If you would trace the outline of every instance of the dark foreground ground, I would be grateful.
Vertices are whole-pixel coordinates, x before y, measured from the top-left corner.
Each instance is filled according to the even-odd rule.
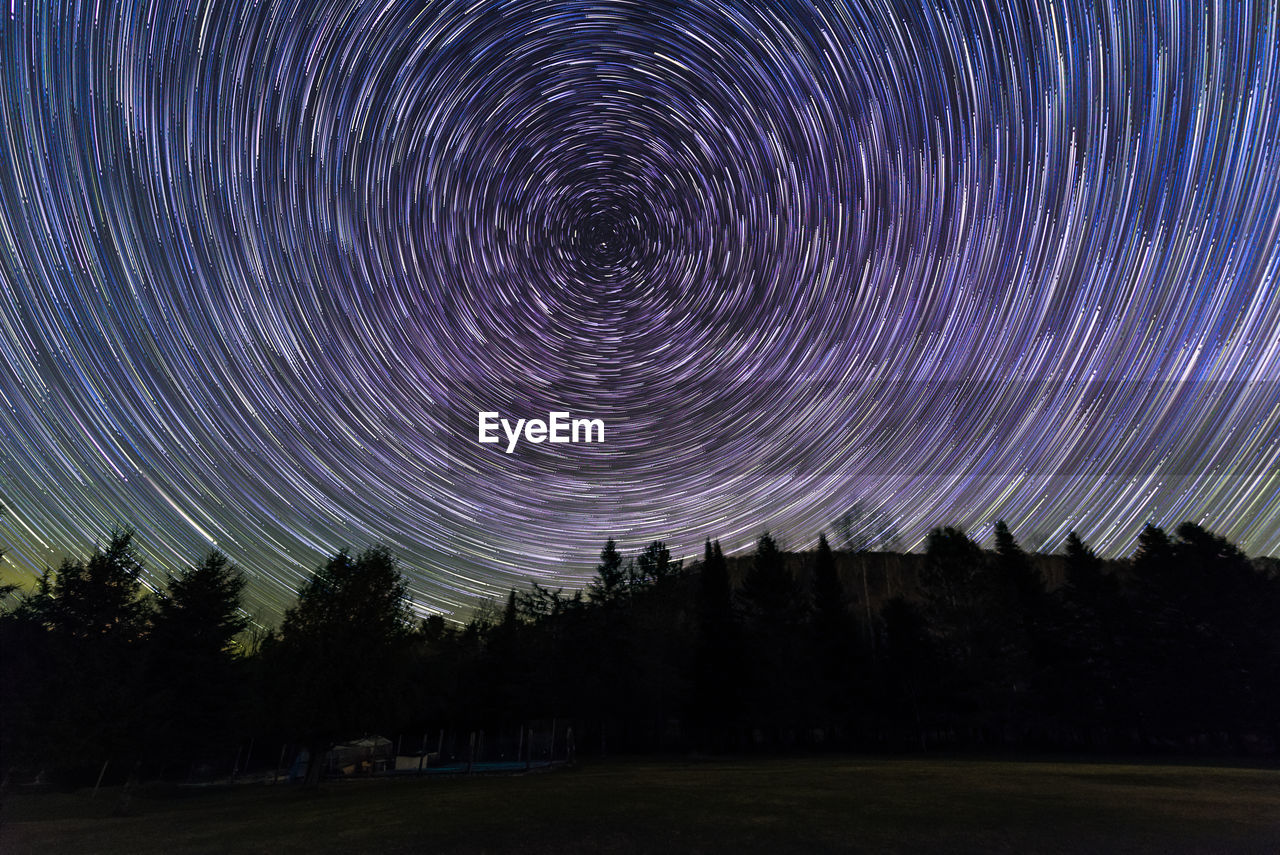
[[[353,852],[560,853],[811,852],[1280,853],[1280,770],[1174,765],[827,757],[760,760],[587,763],[575,769],[528,776],[334,782],[310,792],[291,786],[248,785],[196,792],[153,788],[138,789],[126,816],[112,816],[120,791],[24,794],[9,794],[0,808],[0,851],[7,853],[286,853]]]

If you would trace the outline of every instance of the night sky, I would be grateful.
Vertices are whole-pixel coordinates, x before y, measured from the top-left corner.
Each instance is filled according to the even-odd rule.
[[[383,542],[400,557],[421,610],[461,615],[481,598],[528,582],[580,586],[608,535],[629,551],[657,537],[689,556],[710,536],[743,551],[766,526],[789,548],[805,548],[855,499],[888,519],[911,549],[937,524],[961,524],[980,536],[1000,517],[1029,548],[1057,549],[1072,527],[1104,554],[1128,554],[1143,523],[1202,522],[1256,554],[1280,553],[1280,15],[1274,2],[1003,4],[891,2],[195,2],[11,3],[0,14],[0,429],[0,535],[11,579],[88,550],[113,522],[133,524],[153,568],[179,567],[217,545],[251,574],[250,609],[271,617],[327,552]],[[559,409],[605,421],[604,444],[502,447],[476,442],[478,410],[529,419]]]

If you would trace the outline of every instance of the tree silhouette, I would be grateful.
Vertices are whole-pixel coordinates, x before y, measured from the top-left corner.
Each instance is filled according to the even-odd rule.
[[[1048,605],[1043,579],[1031,564],[1030,558],[1017,543],[1005,522],[1001,519],[994,527],[996,551],[987,563],[989,599],[985,624],[990,658],[984,669],[985,689],[989,711],[988,724],[995,736],[1004,741],[1018,738],[1017,731],[1038,726],[1045,710],[1039,708],[1045,676],[1044,665],[1052,656],[1050,649],[1055,643],[1051,636]]]
[[[861,675],[855,675],[855,666],[866,666],[857,655],[856,630],[847,605],[845,591],[838,574],[835,557],[823,532],[821,533],[813,561],[811,580],[813,657],[816,664],[820,684],[815,687],[818,701],[823,707],[829,724],[834,727],[841,727],[850,723],[855,683],[861,681]]]
[[[1043,578],[1032,566],[1028,556],[1015,539],[1006,523],[1000,519],[994,527],[996,554],[992,567],[994,574],[993,582],[997,589],[997,596],[1017,606],[1026,607],[1036,607],[1044,596],[1045,590]]]
[[[1065,547],[1066,580],[1059,594],[1061,605],[1058,637],[1061,647],[1060,655],[1051,670],[1052,689],[1048,694],[1052,705],[1073,735],[1071,741],[1097,748],[1105,747],[1114,737],[1114,729],[1122,725],[1120,704],[1121,688],[1118,667],[1123,652],[1117,647],[1118,634],[1126,622],[1119,581],[1114,574],[1105,572],[1103,561],[1073,531],[1068,536]]]
[[[39,705],[51,664],[47,630],[44,622],[30,603],[31,598],[18,596],[16,585],[4,589],[5,606],[0,613],[0,758],[4,759],[0,775],[7,775],[9,766],[16,762],[38,762],[47,747],[42,743],[41,730],[44,723]]]
[[[143,565],[133,543],[134,533],[130,528],[111,530],[105,544],[96,549],[86,562],[65,560],[47,585],[42,585],[37,595],[50,628],[63,636],[80,639],[109,639],[123,643],[136,643],[146,631],[149,609],[141,579]]]
[[[813,662],[806,652],[811,649],[805,634],[808,627],[808,608],[797,582],[787,567],[785,557],[770,534],[766,532],[759,538],[755,555],[738,593],[742,604],[750,676],[746,688],[748,714],[765,739],[785,744],[793,739],[799,724],[800,711],[810,703],[814,691]]]
[[[885,570],[899,593],[866,622],[878,653],[869,662],[825,533],[809,555],[785,554],[766,532],[750,558],[731,565],[716,541],[706,540],[702,562],[687,573],[662,541],[652,542],[628,563],[611,539],[604,547],[589,596],[534,584],[480,607],[463,627],[438,616],[413,624],[405,581],[385,548],[330,557],[300,588],[279,632],[243,651],[232,642],[246,625],[239,605],[245,578],[217,552],[173,576],[154,597],[148,593],[131,531],[116,531],[85,560],[67,560],[0,615],[0,711],[5,762],[91,782],[104,764],[149,757],[161,766],[211,756],[229,743],[232,712],[240,735],[309,747],[313,783],[333,740],[375,732],[387,735],[488,730],[492,744],[538,720],[572,723],[580,751],[654,751],[827,743],[844,748],[1035,746],[1119,750],[1274,752],[1280,741],[1280,573],[1197,524],[1182,524],[1173,535],[1148,525],[1130,559],[1101,560],[1073,531],[1058,559],[1025,553],[1005,523],[996,524],[993,547],[985,550],[957,528],[934,529],[924,555],[900,555]],[[1037,568],[1057,561],[1065,570],[1065,584],[1048,591]],[[730,573],[746,569],[736,591]]]
[[[723,748],[736,712],[741,677],[738,658],[740,646],[739,632],[733,615],[732,592],[726,560],[719,543],[707,539],[698,579],[697,598],[697,638],[694,706],[693,717],[701,743],[706,747]]]
[[[929,630],[926,617],[919,606],[901,597],[894,597],[885,604],[880,616],[880,626],[882,655],[878,661],[877,678],[879,689],[875,700],[881,717],[881,727],[890,733],[905,738],[906,744],[927,747],[929,732],[948,717],[942,714],[948,702],[942,694],[943,678],[945,666],[936,638]]]
[[[1222,731],[1216,723],[1235,719],[1237,727],[1225,735],[1233,748],[1242,725],[1264,726],[1263,722],[1276,720],[1266,701],[1276,670],[1276,632],[1270,628],[1276,614],[1274,588],[1264,582],[1240,550],[1222,537],[1190,522],[1180,525],[1172,542],[1172,563],[1166,575],[1162,599],[1181,622],[1179,672],[1182,683],[1181,730],[1199,733]]]
[[[670,552],[665,543],[661,541],[654,541],[643,550],[635,561],[633,586],[646,586],[661,583],[679,574],[683,567],[682,561],[671,559]]]
[[[980,730],[985,709],[984,686],[997,655],[998,633],[987,621],[991,596],[988,555],[959,528],[946,527],[933,530],[929,536],[921,579],[924,617],[936,642],[930,647],[945,658],[945,667],[940,669],[940,681],[936,688],[941,724],[957,732],[972,735]]]
[[[824,533],[821,533],[814,557],[811,581],[811,592],[815,623],[823,637],[832,638],[845,630],[849,618],[844,588],[839,578],[835,558]]]
[[[214,550],[200,564],[168,577],[167,590],[158,598],[150,638],[151,734],[163,754],[171,759],[197,756],[202,752],[228,743],[232,714],[238,705],[235,639],[250,623],[239,608],[247,579],[221,552]]]
[[[623,557],[613,538],[609,538],[600,555],[600,562],[597,566],[596,575],[589,586],[590,598],[596,602],[609,601],[625,595],[628,587],[628,571],[623,562]]]
[[[752,563],[744,579],[739,593],[742,604],[749,621],[761,626],[794,625],[802,618],[806,610],[796,580],[786,567],[785,557],[770,534],[766,531],[760,536]]]
[[[946,527],[932,530],[928,538],[921,582],[927,618],[933,633],[947,640],[956,660],[967,665],[976,655],[975,647],[978,637],[987,594],[986,575],[986,554],[961,529]]]
[[[143,565],[134,545],[132,529],[112,529],[105,543],[97,547],[87,561],[66,559],[55,572],[46,571],[33,595],[18,606],[20,620],[45,630],[32,654],[44,666],[30,690],[32,738],[48,747],[46,754],[56,765],[82,774],[108,761],[133,759],[143,742],[141,698],[145,673],[144,643],[151,607],[142,582]]]
[[[264,651],[272,661],[283,720],[300,738],[311,752],[306,781],[312,786],[319,781],[324,754],[336,739],[374,731],[378,726],[396,722],[402,696],[397,687],[397,677],[405,668],[412,625],[406,582],[386,548],[374,547],[353,558],[343,550],[321,566],[299,590],[297,604],[286,612],[278,640]]]

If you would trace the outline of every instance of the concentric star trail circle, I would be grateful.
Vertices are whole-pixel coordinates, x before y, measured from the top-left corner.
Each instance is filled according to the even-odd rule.
[[[1071,527],[1106,552],[1125,552],[1143,522],[1203,521],[1259,554],[1280,549],[1280,42],[1273,3],[972,4],[673,2],[401,2],[24,4],[14,1],[0,20],[0,376],[4,529],[11,568],[26,573],[91,543],[112,520],[136,525],[157,568],[188,560],[215,543],[255,575],[255,608],[277,611],[325,552],[382,541],[400,555],[422,608],[453,613],[525,579],[576,586],[606,536],[632,546],[660,537],[690,555],[708,535],[744,547],[764,527],[800,548],[854,499],[883,512],[910,548],[934,524],[978,526],[1002,516],[1031,547],[1055,548]],[[478,411],[532,419],[558,409],[605,422],[605,444],[523,446],[513,454],[475,441]]]

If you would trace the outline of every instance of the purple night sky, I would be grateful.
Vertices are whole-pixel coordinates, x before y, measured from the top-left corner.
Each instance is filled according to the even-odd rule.
[[[399,556],[421,610],[456,615],[514,585],[581,585],[609,535],[629,551],[659,537],[687,557],[709,536],[744,550],[766,526],[789,548],[805,548],[854,500],[876,511],[911,549],[937,524],[961,524],[982,538],[998,517],[1030,548],[1056,550],[1071,528],[1106,555],[1127,553],[1143,523],[1202,522],[1256,554],[1280,553],[1280,7],[1266,3],[1157,3],[637,2],[130,2],[73,5],[12,2],[0,14],[0,492],[7,578],[23,578],[91,546],[113,522],[132,525],[154,571],[194,561],[216,544],[251,575],[250,606],[270,619],[327,552],[383,542]],[[530,419],[558,409],[605,422],[604,444],[502,447],[477,442],[478,411]]]

